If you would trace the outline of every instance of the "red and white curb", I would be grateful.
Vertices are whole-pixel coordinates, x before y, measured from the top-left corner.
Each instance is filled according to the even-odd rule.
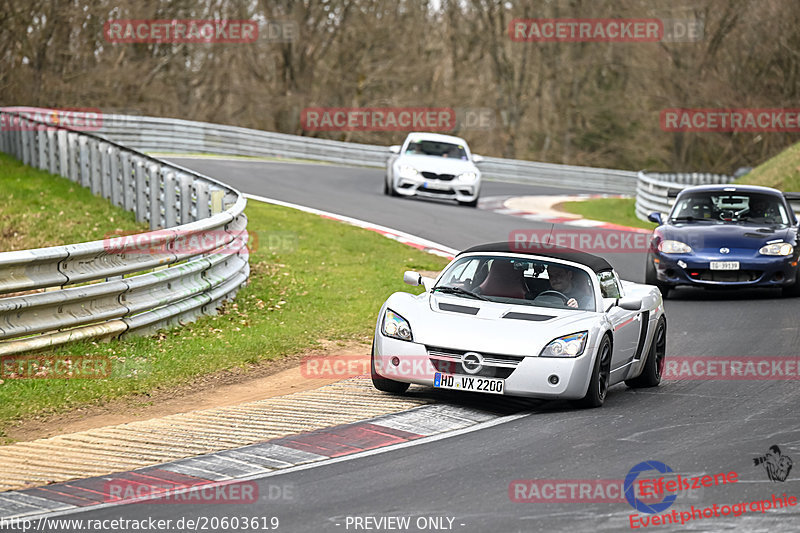
[[[256,479],[304,465],[352,456],[394,446],[408,445],[413,441],[460,434],[467,430],[518,418],[525,415],[506,415],[453,405],[430,404],[399,413],[388,414],[367,420],[279,438],[248,446],[109,475],[76,480],[23,490],[0,493],[0,519],[30,519],[44,515],[67,514],[81,510],[119,505],[167,498],[178,500],[182,503],[207,503],[198,493],[208,489],[217,494],[218,488],[243,481]],[[189,492],[199,495],[196,499]]]
[[[458,250],[443,245],[405,232],[351,217],[278,200],[256,195],[247,194],[243,195],[248,199],[299,210],[305,212],[318,215],[322,217],[338,221],[379,233],[384,236],[428,253],[451,259],[457,254]]]
[[[505,202],[510,199],[507,197],[489,197],[479,203],[480,208],[504,215],[520,217],[530,221],[588,228],[593,228],[651,234],[653,232],[647,229],[632,227],[594,220],[582,218],[568,217],[562,217],[522,210],[509,208],[505,206]],[[596,194],[575,195],[575,196],[585,198],[614,198],[623,197],[618,195]]]

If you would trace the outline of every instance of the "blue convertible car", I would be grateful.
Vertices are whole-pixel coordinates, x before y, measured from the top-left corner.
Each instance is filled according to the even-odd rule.
[[[800,296],[800,271],[798,267],[798,220],[782,192],[771,188],[754,186],[709,185],[686,188],[680,192],[668,217],[664,220],[660,213],[652,213],[648,219],[659,224],[655,230],[649,248],[646,269],[646,283],[658,286],[665,298],[674,286],[721,287],[766,287],[781,288],[786,296]]]

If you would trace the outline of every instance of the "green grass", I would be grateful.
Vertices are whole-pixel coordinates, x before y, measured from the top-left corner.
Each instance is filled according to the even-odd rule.
[[[66,179],[26,166],[10,156],[0,153],[0,252],[97,240],[114,231],[146,231],[147,225],[136,223],[134,214],[113,206],[110,202],[95,196],[87,189]]]
[[[603,221],[626,226],[649,229],[656,228],[656,224],[638,219],[635,214],[635,199],[631,198],[600,198],[583,201],[565,202],[559,205],[559,208],[570,213],[578,214],[588,219]]]
[[[800,191],[800,142],[788,148],[779,154],[763,163],[738,180],[737,183],[771,187],[785,191]]]
[[[251,364],[302,352],[324,340],[353,340],[370,342],[378,310],[388,295],[399,290],[420,291],[403,284],[402,273],[408,269],[439,271],[447,261],[406,246],[372,232],[290,209],[251,201],[246,209],[249,231],[256,233],[260,246],[251,253],[251,283],[217,316],[203,317],[195,323],[150,337],[106,343],[83,342],[36,355],[60,359],[81,356],[109,358],[113,371],[109,379],[6,379],[0,386],[0,430],[17,420],[55,413],[108,400],[183,385],[198,377],[225,369],[246,368]],[[20,196],[16,189],[34,188],[13,180],[15,217],[8,217],[11,223],[27,212],[23,204],[31,200],[30,193]],[[32,195],[45,205],[51,205],[50,193],[58,188],[42,180],[44,195]],[[102,211],[104,200],[90,196],[84,209],[89,212]],[[120,215],[112,209],[109,214],[117,220]],[[73,186],[66,179],[50,177],[67,182],[66,190]],[[83,191],[76,187],[74,194],[82,197]],[[283,242],[283,246],[269,247],[274,242]]]

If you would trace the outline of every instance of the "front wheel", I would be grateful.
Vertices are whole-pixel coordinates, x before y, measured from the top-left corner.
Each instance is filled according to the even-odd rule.
[[[667,299],[672,288],[672,286],[659,280],[658,280],[654,261],[654,257],[651,253],[647,255],[645,274],[645,284],[656,286],[660,291],[664,300]]]
[[[782,288],[782,297],[796,297],[800,296],[800,268],[798,268],[795,278],[795,283],[790,286]]]
[[[371,356],[371,377],[373,385],[377,390],[384,392],[395,394],[402,394],[409,388],[410,384],[408,383],[400,382],[385,378],[376,373],[375,366],[375,357],[374,340],[373,342]]]
[[[657,323],[653,338],[651,349],[649,350],[642,373],[637,377],[624,381],[627,386],[633,388],[644,388],[658,386],[662,378],[665,367],[666,353],[666,319],[662,316]]]
[[[390,196],[395,197],[399,196],[397,192],[395,190],[393,184],[390,184],[390,180],[389,180],[388,176],[387,176],[384,182],[384,194]]]
[[[607,395],[610,379],[611,341],[607,335],[604,335],[599,348],[588,388],[585,396],[579,400],[575,401],[576,406],[583,408],[595,408],[603,405]]]

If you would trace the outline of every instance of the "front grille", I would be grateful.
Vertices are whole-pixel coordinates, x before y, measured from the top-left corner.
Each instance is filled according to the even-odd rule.
[[[483,377],[493,377],[505,379],[510,376],[524,357],[501,354],[491,354],[481,353],[484,359],[482,369],[477,373],[472,375]],[[431,362],[439,372],[454,374],[465,374],[470,375],[464,368],[461,362],[461,358],[466,351],[453,350],[444,348],[431,347],[427,347],[427,351]]]
[[[752,282],[758,280],[762,275],[763,271],[748,270],[726,271],[700,269],[702,270],[689,270],[690,278],[703,281],[722,282]]]
[[[443,181],[450,181],[454,179],[456,175],[450,174],[439,174],[432,172],[427,172],[425,171],[421,173],[426,179],[437,179]]]

